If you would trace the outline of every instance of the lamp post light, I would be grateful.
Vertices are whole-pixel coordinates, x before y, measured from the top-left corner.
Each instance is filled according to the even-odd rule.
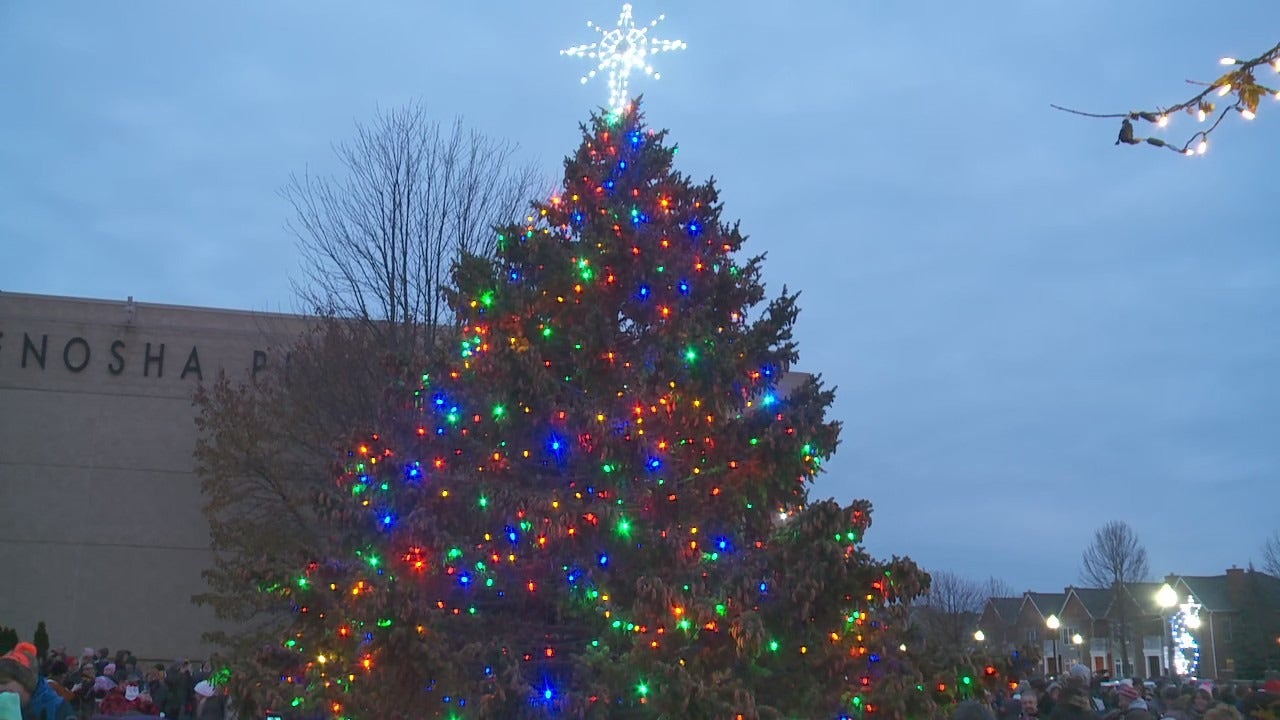
[[[986,639],[985,634],[980,628],[973,633],[973,637],[975,641],[979,643],[983,643]]]
[[[1078,632],[1072,635],[1071,641],[1075,648],[1075,653],[1077,658],[1077,662],[1084,664],[1082,645],[1084,640],[1081,634]]]
[[[1162,621],[1166,627],[1162,630],[1161,637],[1162,646],[1168,638],[1167,662],[1168,673],[1171,678],[1176,678],[1176,674],[1173,657],[1175,640],[1172,636],[1172,623],[1170,618],[1166,618],[1165,613],[1172,615],[1171,610],[1177,605],[1178,597],[1176,591],[1166,582],[1157,592],[1155,596],[1156,603],[1162,610]]]
[[[1051,614],[1046,620],[1046,625],[1053,633],[1053,671],[1054,675],[1060,674],[1060,661],[1058,657],[1058,650],[1057,646],[1058,632],[1062,624],[1056,614]]]

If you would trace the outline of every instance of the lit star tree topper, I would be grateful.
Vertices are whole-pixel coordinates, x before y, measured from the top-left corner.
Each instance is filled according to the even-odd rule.
[[[661,75],[655,71],[649,60],[650,56],[669,51],[686,49],[686,44],[680,40],[662,40],[648,37],[648,32],[665,19],[665,15],[660,15],[646,26],[640,28],[635,25],[630,4],[624,4],[615,28],[607,30],[588,20],[587,25],[601,34],[601,39],[560,51],[562,55],[585,57],[597,62],[597,66],[580,79],[584,85],[600,72],[607,71],[609,76],[610,99],[608,107],[616,113],[621,112],[629,100],[628,91],[630,76],[634,71],[641,71],[655,79],[660,79]]]

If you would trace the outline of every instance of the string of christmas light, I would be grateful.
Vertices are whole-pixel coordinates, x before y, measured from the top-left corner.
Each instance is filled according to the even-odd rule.
[[[1116,144],[1136,145],[1145,143],[1152,146],[1166,148],[1187,156],[1204,154],[1208,150],[1210,136],[1229,115],[1238,115],[1246,121],[1253,120],[1260,110],[1262,100],[1269,97],[1280,102],[1280,90],[1257,81],[1257,72],[1269,69],[1280,74],[1280,42],[1252,59],[1242,60],[1231,57],[1220,58],[1219,65],[1231,68],[1212,82],[1201,83],[1205,89],[1186,100],[1170,106],[1153,110],[1103,114],[1086,112],[1056,105],[1050,107],[1069,113],[1097,118],[1122,118],[1121,129]],[[1169,126],[1177,114],[1182,112],[1192,115],[1202,125],[1212,118],[1212,123],[1193,133],[1182,145],[1169,142],[1159,137],[1143,137],[1136,134],[1135,122],[1147,122],[1162,130]],[[1230,102],[1218,109],[1220,98],[1231,98]]]
[[[597,62],[596,67],[580,78],[581,83],[585,85],[601,71],[608,71],[610,96],[609,107],[615,112],[621,112],[630,97],[629,88],[630,77],[633,72],[641,71],[657,80],[661,77],[649,62],[650,56],[665,52],[685,49],[688,45],[680,40],[662,40],[648,37],[648,32],[665,19],[665,15],[660,15],[647,26],[637,27],[634,22],[631,4],[624,4],[615,28],[608,30],[589,21],[586,26],[600,33],[600,39],[594,42],[579,45],[561,51],[562,55],[584,57]]]
[[[765,304],[759,257],[736,261],[744,238],[722,220],[715,186],[694,184],[672,169],[674,153],[633,107],[594,118],[566,167],[563,187],[518,225],[499,229],[497,258],[467,257],[455,269],[457,289],[450,299],[461,327],[455,362],[425,375],[396,405],[383,433],[367,435],[352,448],[320,512],[340,533],[341,556],[315,558],[275,590],[295,609],[281,664],[280,702],[345,718],[386,717],[388,702],[403,702],[412,717],[532,718],[561,713],[590,717],[756,717],[763,708],[806,717],[859,717],[903,701],[889,692],[911,669],[894,630],[906,617],[900,601],[920,594],[923,576],[910,560],[874,561],[860,547],[870,523],[870,504],[809,503],[807,487],[837,444],[839,426],[825,417],[834,395],[813,377],[783,395],[777,385],[795,360],[795,295],[784,293]]]
[[[1199,629],[1201,622],[1199,615],[1201,605],[1188,595],[1187,601],[1179,605],[1179,610],[1170,617],[1171,634],[1174,650],[1174,671],[1179,675],[1185,677],[1196,677],[1198,670],[1200,655],[1199,645],[1193,633]]]

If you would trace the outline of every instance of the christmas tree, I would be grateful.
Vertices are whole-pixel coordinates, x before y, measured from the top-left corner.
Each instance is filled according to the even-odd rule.
[[[766,304],[759,257],[739,260],[743,234],[723,221],[716,188],[676,173],[665,133],[648,130],[635,103],[620,113],[593,115],[577,151],[565,161],[564,186],[519,226],[500,228],[497,258],[465,257],[455,269],[454,307],[463,331],[455,363],[429,371],[394,398],[385,425],[352,446],[319,510],[332,532],[333,549],[267,590],[287,596],[293,610],[283,644],[262,656],[280,672],[281,684],[257,691],[278,706],[350,718],[806,718],[909,714],[909,702],[924,702],[894,630],[926,578],[909,560],[874,561],[860,547],[870,521],[870,504],[809,503],[806,489],[837,445],[839,425],[825,417],[834,395],[815,377],[787,375],[798,355],[791,331],[797,315],[796,295],[785,292]]]

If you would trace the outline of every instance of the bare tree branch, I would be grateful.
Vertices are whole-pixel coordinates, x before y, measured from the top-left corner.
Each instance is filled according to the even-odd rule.
[[[1231,66],[1230,70],[1212,82],[1196,84],[1205,86],[1202,91],[1188,99],[1163,108],[1119,113],[1092,113],[1057,105],[1050,106],[1064,112],[1094,118],[1122,119],[1121,129],[1116,144],[1136,145],[1144,143],[1156,147],[1163,147],[1185,155],[1202,154],[1207,150],[1209,137],[1231,111],[1235,111],[1247,120],[1255,117],[1262,99],[1270,95],[1280,101],[1280,91],[1258,82],[1254,71],[1270,66],[1280,74],[1280,42],[1270,49],[1251,59],[1222,58],[1221,64]],[[1179,112],[1185,112],[1195,117],[1201,124],[1214,115],[1217,106],[1212,97],[1231,97],[1234,101],[1223,107],[1210,126],[1194,133],[1180,146],[1157,137],[1142,137],[1135,134],[1134,122],[1144,121],[1163,128],[1171,122],[1171,116]]]
[[[1095,531],[1093,540],[1083,553],[1080,576],[1083,583],[1091,587],[1110,588],[1113,594],[1113,607],[1117,617],[1119,639],[1121,647],[1122,667],[1129,673],[1129,605],[1126,586],[1131,583],[1143,581],[1149,576],[1148,557],[1145,549],[1130,526],[1122,521],[1112,521]]]
[[[1275,531],[1264,543],[1262,550],[1263,554],[1263,559],[1262,563],[1263,571],[1274,577],[1280,577],[1280,531]]]
[[[993,575],[988,577],[984,582],[982,586],[983,599],[999,597],[1005,598],[1010,597],[1016,597],[1021,594],[1016,592],[1010,584],[1002,578]]]
[[[921,621],[927,638],[937,655],[959,657],[968,643],[986,598],[982,585],[950,571],[943,570],[930,573],[931,580],[929,589],[919,603]]]
[[[445,127],[430,119],[420,104],[378,114],[372,124],[356,124],[356,137],[333,148],[344,173],[339,177],[294,176],[281,192],[295,210],[288,227],[294,234],[303,258],[301,275],[293,284],[308,311],[365,324],[383,347],[409,363],[424,348],[437,348],[437,330],[452,325],[444,294],[453,262],[464,253],[493,254],[495,227],[516,220],[522,207],[537,195],[541,182],[533,166],[515,167],[516,145],[464,129],[460,119]]]

